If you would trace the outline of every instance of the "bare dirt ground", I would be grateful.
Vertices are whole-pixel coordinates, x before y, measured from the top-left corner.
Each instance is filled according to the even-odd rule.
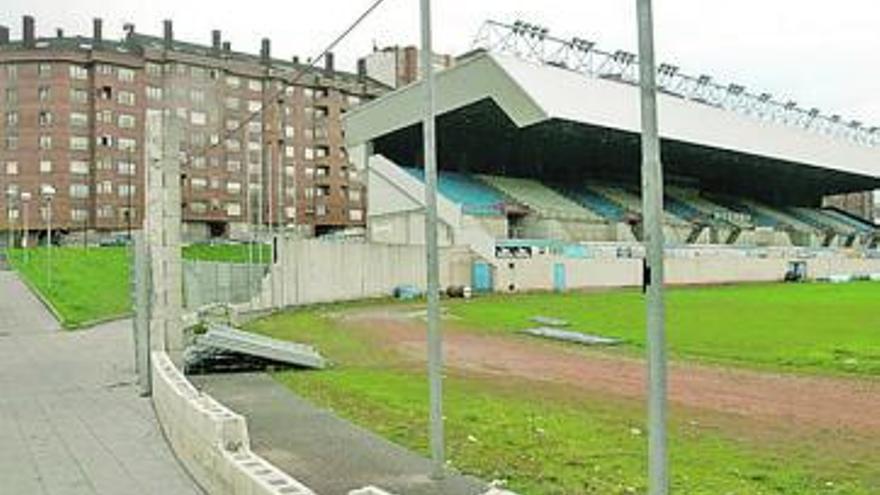
[[[880,433],[880,416],[874,413],[880,409],[880,381],[851,378],[801,376],[697,364],[672,363],[669,372],[669,399],[674,404],[714,412],[822,429],[842,429],[875,434]],[[643,398],[645,391],[645,365],[643,360],[585,351],[580,347],[552,344],[524,337],[496,336],[446,329],[444,336],[446,365],[460,370],[568,385],[589,391],[631,399]],[[346,314],[345,319],[357,328],[366,329],[395,349],[416,361],[425,357],[425,339],[423,322],[397,309],[372,310]]]

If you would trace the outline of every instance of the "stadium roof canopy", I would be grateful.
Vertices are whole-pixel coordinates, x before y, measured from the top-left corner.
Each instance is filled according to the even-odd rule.
[[[635,182],[639,181],[639,87],[608,79],[592,78],[566,69],[479,51],[436,76],[438,150],[440,168],[530,177],[565,182],[595,178]],[[772,202],[814,204],[823,195],[880,188],[880,149],[794,127],[758,119],[673,95],[660,93],[658,101],[664,166],[667,180],[684,182],[714,192],[756,197]],[[423,109],[421,83],[415,83],[351,110],[345,117],[346,142],[350,147],[372,141],[375,150],[402,165],[422,164],[420,122]]]

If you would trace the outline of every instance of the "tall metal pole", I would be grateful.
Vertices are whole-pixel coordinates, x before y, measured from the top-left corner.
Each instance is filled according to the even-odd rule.
[[[433,464],[432,476],[436,479],[443,479],[445,462],[444,431],[442,408],[442,338],[439,323],[439,269],[437,227],[437,172],[435,138],[435,98],[432,50],[430,0],[421,0],[421,64],[424,92],[424,118],[423,122],[424,142],[426,229],[427,293],[428,366],[430,406],[430,446]]]
[[[663,203],[663,181],[657,111],[656,81],[651,0],[637,0],[640,84],[641,92],[641,126],[643,215],[645,222],[646,272],[646,301],[648,354],[649,474],[649,494],[654,495],[664,495],[668,493],[668,464],[666,431],[667,387],[664,291],[664,241],[662,227]]]

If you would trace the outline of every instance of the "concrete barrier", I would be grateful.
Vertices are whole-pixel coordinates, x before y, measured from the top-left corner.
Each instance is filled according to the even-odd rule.
[[[172,362],[166,352],[152,352],[152,369],[153,403],[161,426],[169,443],[181,462],[201,487],[210,495],[315,495],[313,491],[251,451],[246,421],[244,417],[230,410],[209,396],[198,391]]]

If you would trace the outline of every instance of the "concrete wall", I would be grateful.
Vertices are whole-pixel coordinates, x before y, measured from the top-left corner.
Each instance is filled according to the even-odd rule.
[[[319,239],[284,240],[282,263],[273,264],[268,276],[264,280],[261,293],[245,309],[264,309],[280,305],[287,306],[390,296],[394,288],[401,285],[412,285],[425,290],[425,246],[395,245],[373,243],[326,241]],[[442,287],[453,285],[470,285],[471,263],[475,256],[467,249],[447,246],[440,251],[440,282]]]
[[[244,417],[230,410],[207,395],[201,393],[189,382],[164,352],[152,352],[151,366],[153,394],[152,398],[158,419],[168,441],[177,456],[191,475],[209,495],[315,495],[311,490],[251,451],[246,421]]]

